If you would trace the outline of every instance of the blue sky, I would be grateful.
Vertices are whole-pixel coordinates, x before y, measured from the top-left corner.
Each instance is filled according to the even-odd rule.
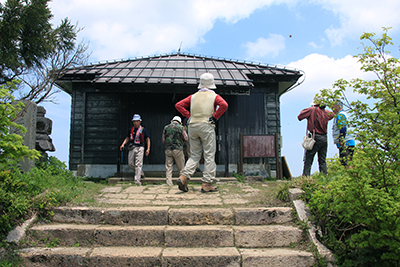
[[[49,4],[54,16],[53,23],[58,25],[65,16],[85,29],[79,33],[79,39],[90,43],[91,63],[102,61],[176,52],[182,42],[182,52],[224,58],[260,62],[265,64],[280,65],[300,69],[306,73],[305,81],[299,86],[281,97],[281,119],[283,142],[282,156],[285,156],[293,176],[301,175],[303,151],[301,144],[306,125],[305,121],[299,122],[296,117],[302,109],[308,107],[315,94],[322,88],[330,88],[334,81],[341,78],[349,79],[359,77],[365,79],[373,79],[373,75],[360,72],[360,66],[352,56],[363,52],[359,38],[363,32],[374,32],[380,35],[382,27],[392,27],[389,33],[395,44],[391,49],[394,56],[399,57],[400,31],[400,0],[384,0],[380,1],[362,0],[241,0],[116,0],[112,1],[98,0],[55,0]],[[48,154],[68,163],[70,112],[70,97],[64,92],[57,95],[58,105],[46,103],[47,116],[53,120],[53,132],[51,136],[57,151]],[[328,157],[333,157],[338,152],[331,140],[331,121],[328,126],[329,130],[329,146]],[[350,98],[355,99],[360,97],[349,92]],[[315,160],[312,171],[319,170]],[[154,133],[156,139],[160,134]]]

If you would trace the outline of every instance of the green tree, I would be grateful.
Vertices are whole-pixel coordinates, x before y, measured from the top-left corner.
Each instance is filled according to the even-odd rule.
[[[41,66],[41,59],[46,58],[53,49],[53,43],[52,30],[50,20],[52,16],[47,4],[48,0],[7,0],[4,5],[0,3],[0,84],[3,84],[14,79],[28,68],[36,66]]]
[[[78,65],[86,64],[90,54],[87,53],[88,48],[88,44],[81,43],[77,44],[77,35],[82,29],[73,24],[67,19],[62,20],[61,24],[53,29],[50,20],[52,16],[47,4],[51,0],[7,0],[3,6],[0,2],[0,85],[17,78],[22,81],[14,94],[18,100],[29,100],[39,103],[45,100],[53,101],[52,96],[60,90],[54,90],[55,81],[60,73],[66,69]]]
[[[361,40],[371,45],[363,45],[364,53],[357,55],[363,71],[375,73],[376,79],[368,81],[360,79],[355,79],[348,81],[342,79],[335,82],[332,89],[325,89],[321,91],[321,96],[325,97],[330,105],[339,100],[346,103],[351,119],[350,124],[354,130],[355,137],[358,142],[353,160],[349,164],[348,168],[343,167],[337,160],[331,164],[328,175],[334,178],[334,181],[314,192],[309,203],[316,222],[321,228],[323,233],[321,237],[336,254],[340,265],[349,266],[400,266],[400,105],[400,61],[389,54],[388,47],[394,45],[388,33],[389,28],[383,28],[383,33],[380,38],[376,38],[374,33],[365,33],[361,36]],[[366,98],[365,102],[359,100],[350,102],[346,96],[348,89]]]

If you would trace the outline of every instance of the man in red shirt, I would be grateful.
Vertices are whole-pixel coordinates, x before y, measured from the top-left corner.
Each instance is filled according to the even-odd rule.
[[[215,126],[216,121],[221,117],[228,107],[227,102],[219,95],[212,90],[216,88],[213,75],[209,73],[205,73],[200,76],[200,83],[198,87],[199,91],[176,103],[175,107],[182,115],[189,119],[188,124],[188,130],[190,146],[190,157],[181,173],[177,182],[179,190],[186,192],[188,191],[188,181],[195,171],[201,157],[202,152],[204,152],[204,167],[201,193],[210,192],[214,192],[218,191],[218,187],[210,185],[215,177],[216,170],[215,155],[216,149]]]
[[[327,175],[327,170],[326,159],[328,143],[327,142],[327,125],[329,120],[333,119],[335,113],[331,111],[325,110],[325,105],[321,103],[322,99],[317,99],[311,103],[312,107],[308,108],[302,110],[298,116],[298,120],[300,121],[307,118],[307,129],[312,133],[315,129],[315,141],[316,141],[312,150],[306,150],[303,171],[302,175],[306,176],[310,176],[311,168],[315,154],[318,152],[319,171]]]

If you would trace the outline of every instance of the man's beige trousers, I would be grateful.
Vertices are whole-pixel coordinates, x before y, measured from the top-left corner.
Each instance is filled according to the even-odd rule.
[[[207,123],[194,123],[189,125],[188,130],[190,146],[190,157],[187,162],[184,168],[180,174],[185,176],[189,178],[193,175],[200,160],[202,152],[204,153],[204,169],[203,174],[202,181],[207,183],[211,183],[215,177],[216,170],[215,157],[216,149],[215,130],[215,126],[211,124]]]
[[[129,151],[128,158],[128,162],[129,166],[133,171],[134,169],[135,174],[134,178],[135,182],[140,182],[142,170],[143,161],[144,151],[144,147],[142,146],[140,147],[135,147],[131,150]]]

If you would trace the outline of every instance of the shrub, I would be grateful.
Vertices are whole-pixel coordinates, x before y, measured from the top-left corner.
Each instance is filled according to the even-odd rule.
[[[363,153],[359,153],[354,156],[352,169],[346,169],[338,163],[330,167],[329,176],[335,176],[335,180],[330,183],[325,187],[321,187],[314,191],[309,203],[314,222],[321,228],[319,239],[334,251],[338,260],[338,264],[342,266],[376,266],[379,262],[379,266],[399,266],[400,256],[400,182],[399,175],[388,175],[383,177],[376,168],[372,168],[369,160]]]

